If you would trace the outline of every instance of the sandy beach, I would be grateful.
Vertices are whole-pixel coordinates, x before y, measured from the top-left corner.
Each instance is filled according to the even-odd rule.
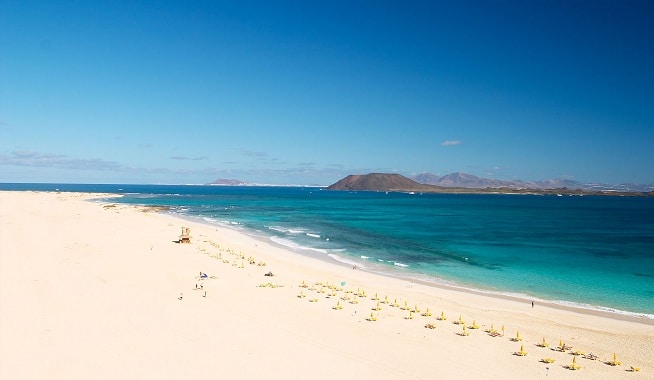
[[[289,252],[266,241],[258,240],[231,229],[194,223],[149,209],[106,202],[89,202],[99,194],[27,192],[0,192],[0,378],[7,379],[226,378],[318,379],[351,378],[399,379],[467,378],[474,379],[591,379],[654,378],[654,325],[651,320],[636,320],[584,313],[538,304],[443,288],[375,274]],[[192,244],[177,244],[182,225],[191,228]],[[561,341],[573,349],[560,352],[553,349]],[[609,366],[615,352],[622,365]],[[599,358],[595,361],[583,357],[591,352]],[[569,370],[574,358],[580,370]],[[538,347],[544,338],[551,347]],[[448,320],[437,320],[443,312]],[[541,362],[546,358],[554,359],[553,363]],[[487,333],[492,327],[497,336]]]

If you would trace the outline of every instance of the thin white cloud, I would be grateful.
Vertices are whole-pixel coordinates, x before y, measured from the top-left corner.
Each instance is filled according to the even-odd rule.
[[[454,146],[462,144],[462,141],[458,140],[446,140],[440,143],[441,146]]]
[[[249,157],[255,157],[261,159],[268,158],[269,154],[265,152],[258,151],[254,151],[243,149],[238,149],[239,153],[244,156]]]
[[[235,167],[238,163],[234,161],[224,162],[230,168],[225,167],[183,168],[176,169],[164,168],[149,168],[128,166],[119,162],[95,158],[85,159],[76,158],[61,154],[54,154],[44,153],[28,150],[22,150],[8,153],[0,153],[0,166],[29,167],[35,167],[56,170],[69,170],[108,173],[112,175],[122,175],[124,179],[131,179],[136,176],[141,180],[160,182],[183,183],[189,179],[198,183],[210,182],[218,178],[232,178],[259,183],[284,184],[317,184],[326,185],[334,182],[352,173],[389,172],[390,168],[354,168],[346,169],[343,165],[335,164],[323,166],[310,162],[303,162],[292,167],[282,167],[278,164],[270,164],[260,168],[241,168]],[[177,159],[188,160],[193,158],[177,156]]]
[[[27,150],[22,151],[16,151],[12,152],[8,155],[0,154],[0,165],[26,166],[35,167],[44,167],[79,170],[124,170],[126,167],[116,162],[93,158],[89,159],[79,159],[71,158],[67,156],[59,154],[44,154]]]
[[[209,158],[205,156],[195,157],[176,156],[171,156],[170,159],[175,160],[188,160],[193,161],[206,160]]]

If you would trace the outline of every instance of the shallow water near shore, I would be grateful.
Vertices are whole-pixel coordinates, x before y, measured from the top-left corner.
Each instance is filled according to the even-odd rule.
[[[121,193],[123,197],[111,201],[133,204],[168,206],[174,214],[208,223],[224,225],[267,239],[303,254],[323,259],[336,260],[377,272],[505,294],[513,294],[574,306],[654,318],[654,199],[643,197],[570,196],[439,194],[416,194],[369,192],[337,192],[313,188],[123,185],[5,185],[1,189]]]

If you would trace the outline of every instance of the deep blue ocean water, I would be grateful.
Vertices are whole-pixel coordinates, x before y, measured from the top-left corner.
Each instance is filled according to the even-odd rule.
[[[420,194],[330,191],[318,188],[121,185],[76,185],[0,184],[0,189],[77,191],[122,193],[124,197],[112,201],[136,204],[170,206],[172,213],[204,222],[228,226],[287,247],[298,253],[328,260],[336,260],[368,270],[387,274],[505,294],[517,294],[531,298],[654,318],[654,198],[638,197],[439,194]]]

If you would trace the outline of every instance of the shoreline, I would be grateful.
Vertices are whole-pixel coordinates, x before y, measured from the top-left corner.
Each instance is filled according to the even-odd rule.
[[[87,202],[105,194],[37,192],[0,192],[0,333],[0,378],[184,378],[206,375],[229,378],[351,378],[428,379],[437,377],[502,379],[507,377],[545,379],[547,375],[575,379],[648,377],[654,370],[650,347],[654,329],[651,325],[537,305],[534,309],[523,301],[470,293],[377,274],[298,254],[229,228],[196,222],[127,204],[105,207],[112,200]],[[596,361],[575,357],[582,371],[567,370],[574,355],[536,346],[545,337],[553,348],[559,340],[601,357]],[[382,303],[381,310],[371,312],[377,295],[422,310],[413,312]],[[175,244],[182,226],[191,227],[192,244]],[[463,336],[456,316],[481,327]],[[506,334],[492,338],[484,330],[506,326]],[[615,351],[624,365],[616,367],[607,365]],[[446,322],[435,319],[442,311],[450,318]],[[540,362],[545,356],[557,360],[553,365]],[[524,348],[530,355],[522,357],[514,353]],[[642,369],[637,373],[627,372],[632,366]],[[207,278],[198,277],[198,271],[209,274]],[[350,299],[358,293],[358,304]],[[263,276],[274,271],[275,277]]]
[[[638,323],[654,326],[654,314],[643,313],[617,309],[600,305],[582,304],[574,301],[558,300],[550,300],[541,298],[490,290],[479,289],[457,284],[452,280],[438,279],[431,281],[400,273],[393,273],[392,268],[385,268],[380,265],[381,270],[371,270],[364,266],[357,265],[358,270],[404,281],[419,283],[426,286],[431,286],[447,290],[456,291],[488,297],[508,300],[530,304],[532,301],[543,307],[613,319]],[[198,216],[187,216],[161,209],[162,206],[139,205],[127,203],[121,203],[121,205],[151,209],[156,212],[161,212],[174,218],[213,227],[228,229],[265,243],[271,244],[298,255],[322,261],[334,265],[350,268],[357,262],[347,257],[340,256],[343,260],[336,259],[328,255],[324,256],[305,254],[302,249],[295,249],[276,242],[267,236],[258,234],[245,228],[240,229],[225,222],[217,221],[215,224]],[[448,280],[454,284],[447,284]],[[569,306],[563,303],[572,303]],[[121,196],[119,193],[114,196]],[[611,310],[601,310],[605,308]]]

